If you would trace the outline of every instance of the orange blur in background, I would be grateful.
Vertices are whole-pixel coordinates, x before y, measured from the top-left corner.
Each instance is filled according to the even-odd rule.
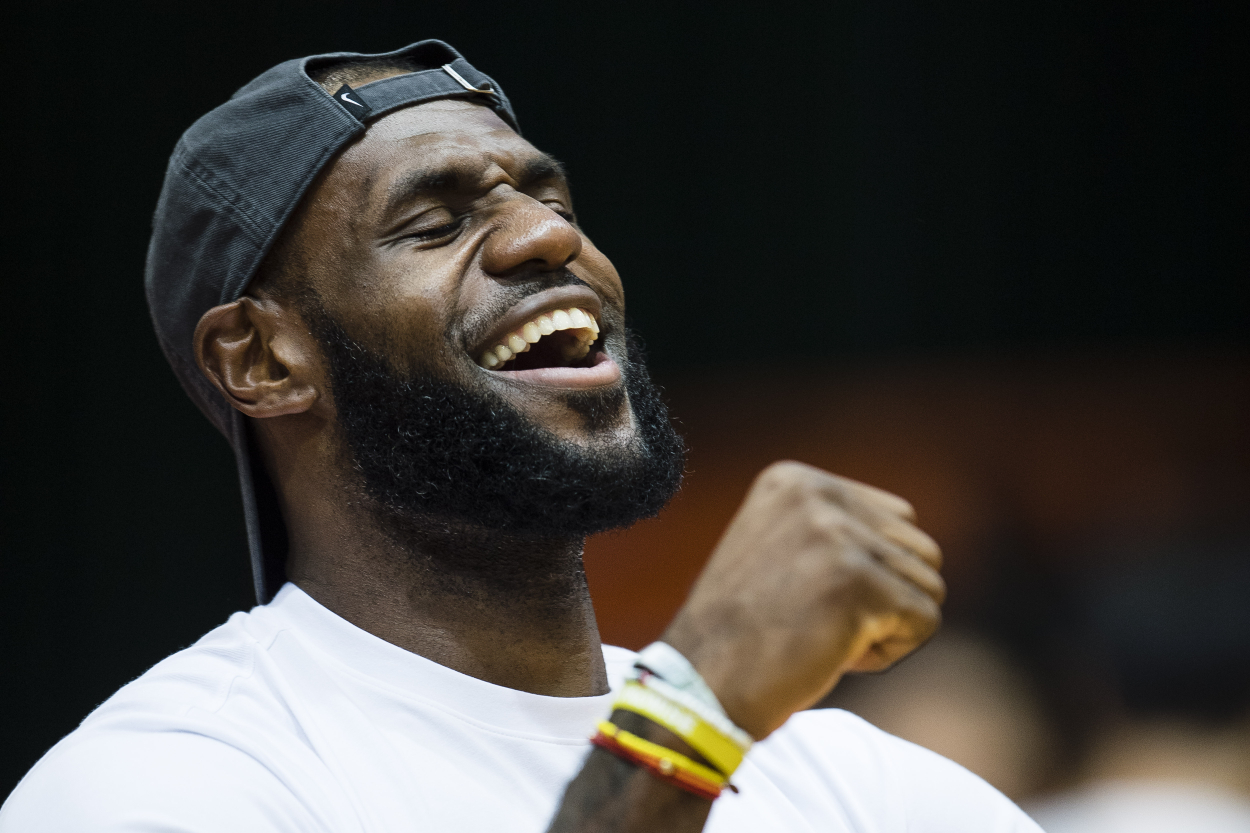
[[[923,528],[943,545],[953,608],[972,604],[984,589],[996,549],[1005,535],[1062,560],[1090,539],[1119,534],[1155,537],[1245,514],[1250,500],[1250,359],[1237,352],[1188,355],[1078,355],[1020,360],[930,361],[875,365],[846,371],[806,369],[788,374],[764,371],[664,380],[673,413],[691,449],[684,490],[661,516],[624,532],[598,536],[587,543],[586,567],[604,641],[637,649],[658,637],[680,604],[758,472],[773,460],[793,458],[894,492],[913,502]]]

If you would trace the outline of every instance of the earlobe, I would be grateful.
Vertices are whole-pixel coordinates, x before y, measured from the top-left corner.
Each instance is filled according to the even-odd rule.
[[[309,344],[306,328],[292,322],[293,316],[275,300],[245,296],[239,300],[212,308],[201,317],[193,337],[196,359],[200,369],[233,407],[250,417],[265,418],[307,412],[320,396],[316,382],[316,361]]]

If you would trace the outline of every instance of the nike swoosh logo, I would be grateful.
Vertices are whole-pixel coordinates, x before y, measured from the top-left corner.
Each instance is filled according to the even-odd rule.
[[[358,107],[363,107],[363,104],[353,100],[349,99],[349,94],[345,92],[339,97],[342,101],[346,102]]]

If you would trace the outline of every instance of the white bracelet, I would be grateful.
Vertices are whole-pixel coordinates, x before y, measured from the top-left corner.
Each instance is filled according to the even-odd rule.
[[[751,736],[735,724],[721,710],[712,708],[707,704],[686,691],[678,689],[667,683],[661,678],[643,669],[634,668],[634,674],[628,678],[639,683],[643,688],[694,715],[709,725],[740,749],[744,755],[754,743]]]
[[[657,691],[698,714],[732,740],[745,751],[752,743],[751,736],[732,722],[714,693],[686,657],[667,643],[655,642],[645,648],[637,655],[634,667],[644,669],[654,675]]]

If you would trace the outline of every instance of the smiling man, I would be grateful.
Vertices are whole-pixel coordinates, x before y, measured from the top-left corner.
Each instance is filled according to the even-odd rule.
[[[259,603],[123,688],[37,764],[0,811],[1,831],[636,831],[1036,831],[1011,803],[965,770],[837,711],[808,711],[846,672],[884,669],[933,633],[943,595],[938,547],[916,527],[903,499],[796,463],[774,464],[759,477],[663,641],[637,654],[601,645],[580,561],[584,537],[654,515],[678,488],[684,453],[625,323],[621,277],[579,228],[562,166],[524,140],[504,92],[441,41],[426,41],[385,56],[338,53],[287,62],[265,73],[191,128],[174,151],[155,221],[146,283],[158,336],[186,390],[230,440],[237,456]]]

